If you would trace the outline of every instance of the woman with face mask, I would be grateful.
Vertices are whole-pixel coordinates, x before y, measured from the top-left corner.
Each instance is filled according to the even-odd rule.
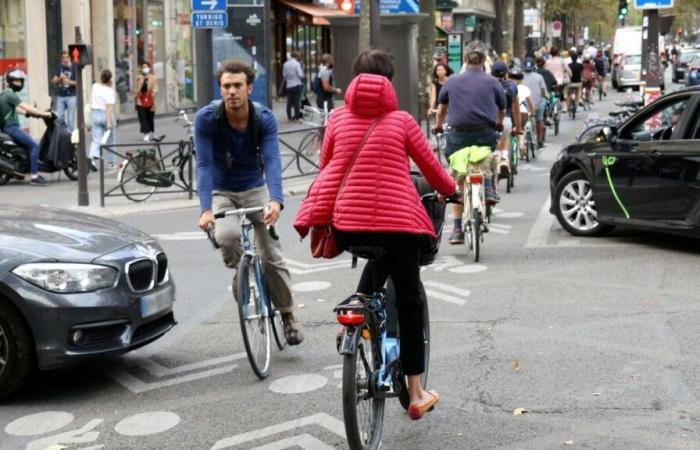
[[[141,65],[141,71],[136,80],[135,101],[137,111],[140,124],[140,131],[144,136],[143,140],[148,142],[153,136],[154,130],[154,119],[156,108],[156,97],[158,90],[158,83],[156,78],[152,71],[151,64],[145,60]]]

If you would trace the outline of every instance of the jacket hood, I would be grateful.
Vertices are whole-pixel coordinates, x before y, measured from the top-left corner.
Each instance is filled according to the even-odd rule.
[[[345,96],[345,103],[347,108],[352,112],[358,115],[363,116],[376,117],[398,109],[398,102],[396,93],[392,84],[387,78],[380,75],[370,74],[360,74],[353,79],[347,89]]]

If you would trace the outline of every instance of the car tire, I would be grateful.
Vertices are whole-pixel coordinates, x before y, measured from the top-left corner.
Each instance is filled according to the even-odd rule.
[[[576,170],[568,173],[559,180],[556,187],[553,198],[555,215],[560,224],[566,231],[575,236],[583,236],[585,237],[602,235],[612,230],[612,226],[602,225],[596,220],[597,214],[594,201],[592,197],[592,187],[590,182],[582,170]],[[580,209],[582,205],[586,195],[590,195],[590,198],[585,206],[586,210],[581,214],[577,214],[576,218],[570,217]],[[579,217],[586,219],[582,225],[580,222]]]
[[[30,331],[26,323],[19,313],[11,306],[5,303],[0,298],[0,401],[6,399],[21,388],[33,372],[35,363],[33,339]]]

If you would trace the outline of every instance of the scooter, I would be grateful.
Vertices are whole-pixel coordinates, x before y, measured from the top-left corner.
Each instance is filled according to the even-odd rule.
[[[0,132],[0,185],[4,185],[13,179],[24,179],[26,175],[30,172],[29,152],[14,142],[10,136]],[[72,153],[63,164],[54,164],[48,161],[39,160],[39,172],[50,173],[62,171],[72,180],[78,180],[78,169],[77,148],[72,144]],[[42,141],[51,137],[54,131],[54,126],[60,126],[56,124],[56,115],[52,114],[51,118],[43,118],[47,128]],[[27,117],[38,117],[31,115],[27,115]],[[61,130],[68,134],[70,136],[66,130]],[[60,138],[64,138],[63,133]]]

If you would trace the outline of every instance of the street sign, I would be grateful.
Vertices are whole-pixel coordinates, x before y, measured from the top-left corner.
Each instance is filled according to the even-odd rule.
[[[641,10],[646,9],[664,9],[673,8],[674,4],[674,0],[634,0],[634,7]]]
[[[227,0],[192,0],[192,11],[212,11],[216,10],[221,11],[225,11],[227,7]]]
[[[224,11],[200,12],[192,12],[191,19],[191,24],[193,28],[201,29],[202,28],[208,29],[209,28],[227,28],[228,24],[228,13]]]
[[[563,26],[562,22],[558,21],[555,21],[551,23],[552,37],[553,37],[557,38],[561,36],[561,34]]]

